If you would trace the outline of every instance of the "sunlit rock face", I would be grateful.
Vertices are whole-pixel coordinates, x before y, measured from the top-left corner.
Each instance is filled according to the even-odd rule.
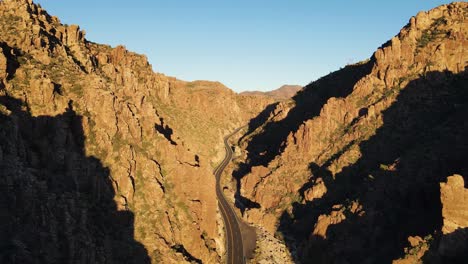
[[[29,0],[0,0],[0,102],[1,142],[0,155],[2,175],[0,185],[6,199],[0,201],[2,248],[9,248],[1,253],[0,262],[31,263],[33,259],[43,263],[175,263],[194,262],[215,263],[220,261],[224,253],[221,221],[218,216],[213,167],[222,159],[224,152],[222,137],[230,131],[246,123],[274,100],[268,98],[238,95],[220,83],[207,81],[185,82],[153,71],[145,56],[130,52],[122,46],[112,47],[91,42],[85,38],[85,32],[75,25],[65,25]]]

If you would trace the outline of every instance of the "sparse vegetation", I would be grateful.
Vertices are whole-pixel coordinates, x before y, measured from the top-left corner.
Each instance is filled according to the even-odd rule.
[[[187,216],[191,217],[191,215],[189,211],[189,207],[183,202],[182,201],[178,201],[176,204],[177,206],[183,210],[183,211]]]
[[[82,97],[84,94],[84,89],[82,85],[77,83],[74,84],[70,87],[69,92],[70,92],[80,97]]]
[[[112,146],[115,153],[119,153],[121,149],[123,146],[128,145],[128,143],[124,137],[123,137],[121,133],[117,132],[114,136],[112,140]]]
[[[387,171],[391,170],[391,169],[389,165],[381,164],[379,165],[381,166],[379,166],[381,170]]]
[[[368,95],[367,95],[363,97],[359,97],[357,103],[356,103],[359,108],[367,106],[369,102],[369,100],[371,96],[369,93]]]
[[[442,17],[437,19],[435,19],[430,28],[423,31],[421,36],[417,41],[417,49],[421,49],[425,47],[430,43],[448,33],[446,32],[448,31],[439,29],[442,26],[447,24],[447,22],[446,18]]]

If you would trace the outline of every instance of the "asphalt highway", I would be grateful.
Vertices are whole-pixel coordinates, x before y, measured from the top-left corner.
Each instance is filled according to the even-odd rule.
[[[221,188],[220,183],[220,178],[224,169],[228,165],[232,158],[233,153],[231,147],[229,146],[228,139],[239,131],[242,127],[237,129],[233,132],[224,138],[224,143],[226,152],[226,156],[220,165],[215,169],[214,174],[216,178],[216,191],[218,202],[219,207],[222,215],[225,226],[226,238],[226,248],[227,252],[226,257],[226,263],[231,264],[245,264],[245,259],[243,249],[243,243],[242,236],[239,223],[236,215],[233,209],[228,202]]]

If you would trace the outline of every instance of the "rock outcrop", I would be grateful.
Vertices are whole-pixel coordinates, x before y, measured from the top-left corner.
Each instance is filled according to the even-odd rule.
[[[2,178],[0,184],[4,198],[0,199],[1,233],[2,237],[0,261],[54,263],[150,263],[218,262],[222,256],[223,237],[218,233],[217,206],[212,169],[224,154],[222,138],[229,131],[244,124],[271,103],[271,99],[239,96],[221,84],[214,82],[186,82],[154,72],[145,57],[129,51],[122,46],[112,47],[91,42],[85,38],[85,32],[75,25],[65,25],[30,0],[0,0],[0,78],[1,140],[0,151]]]
[[[440,183],[440,199],[442,206],[443,225],[441,230],[432,235],[428,235],[424,239],[418,236],[412,236],[408,237],[409,247],[405,248],[405,256],[393,262],[395,264],[428,263],[464,263],[468,257],[468,206],[467,202],[468,193],[468,189],[464,188],[464,178],[460,175],[448,176],[447,181]]]
[[[369,60],[345,67],[308,85],[290,100],[273,105],[251,121],[247,132],[239,141],[243,156],[233,174],[239,184],[235,202],[243,212],[244,219],[263,227],[272,234],[281,234],[291,251],[297,249],[297,260],[307,263],[385,263],[401,257],[409,244],[408,237],[421,237],[435,236],[443,227],[438,184],[448,175],[468,173],[467,101],[468,33],[468,4],[463,2],[441,6],[413,17],[400,33],[377,50]]]
[[[443,218],[442,237],[439,246],[439,253],[443,256],[455,257],[464,254],[466,255],[468,251],[468,190],[465,186],[463,177],[459,175],[455,175],[447,178],[447,183],[441,183],[440,186],[441,191],[442,213]]]

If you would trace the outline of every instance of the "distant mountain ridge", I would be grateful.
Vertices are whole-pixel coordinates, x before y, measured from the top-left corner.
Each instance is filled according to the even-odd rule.
[[[288,99],[292,97],[301,89],[302,89],[302,86],[298,85],[284,85],[279,88],[275,90],[265,92],[259,91],[245,91],[240,93],[240,95],[247,95],[264,96],[272,98],[276,100],[284,100]]]

